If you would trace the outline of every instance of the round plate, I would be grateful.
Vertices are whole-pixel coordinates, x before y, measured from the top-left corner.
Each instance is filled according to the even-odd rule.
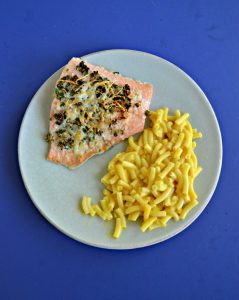
[[[123,75],[144,81],[152,83],[154,87],[154,93],[150,108],[152,110],[167,106],[173,113],[177,108],[184,112],[189,112],[192,125],[203,133],[203,139],[199,140],[196,150],[200,166],[204,169],[196,181],[195,188],[198,195],[199,205],[192,210],[184,221],[175,222],[170,220],[167,227],[149,232],[142,233],[138,225],[133,222],[128,222],[128,228],[124,230],[120,238],[116,240],[111,237],[113,229],[114,222],[105,222],[97,217],[93,218],[82,215],[79,211],[79,203],[83,194],[91,195],[93,200],[97,202],[101,199],[103,187],[99,180],[106,171],[108,162],[113,158],[115,154],[125,149],[126,142],[122,142],[101,155],[95,156],[77,169],[70,170],[60,165],[57,165],[46,160],[49,145],[44,140],[44,135],[48,132],[50,107],[55,83],[60,74],[61,70],[52,75],[40,88],[33,98],[27,109],[20,129],[18,149],[20,167],[24,183],[29,194],[35,205],[46,219],[58,229],[72,238],[87,244],[98,247],[116,249],[128,249],[142,247],[154,244],[170,238],[183,230],[197,218],[207,205],[215,189],[219,177],[222,160],[222,145],[220,131],[216,117],[210,104],[205,95],[195,82],[186,74],[173,64],[161,58],[147,53],[130,50],[108,50],[87,55],[82,58],[94,64],[102,65],[108,69],[118,71]]]

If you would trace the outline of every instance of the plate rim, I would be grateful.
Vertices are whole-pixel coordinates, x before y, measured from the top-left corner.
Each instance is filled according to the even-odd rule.
[[[90,242],[84,239],[81,239],[68,232],[51,220],[39,206],[32,195],[27,185],[22,166],[20,156],[21,156],[20,143],[21,138],[23,130],[23,125],[26,118],[27,113],[31,106],[33,100],[40,92],[41,88],[60,70],[65,66],[63,66],[57,70],[43,82],[31,99],[24,113],[21,123],[18,135],[18,143],[17,147],[18,157],[18,162],[21,175],[24,185],[29,196],[34,205],[43,217],[52,225],[58,230],[65,235],[78,242],[91,246],[103,249],[118,250],[128,250],[147,247],[153,245],[158,244],[171,238],[183,231],[193,223],[201,214],[203,212],[210,201],[216,189],[220,176],[222,167],[223,155],[223,147],[222,136],[218,120],[211,104],[207,97],[198,84],[194,80],[194,79],[176,65],[173,63],[157,55],[142,51],[130,49],[119,48],[117,49],[110,49],[97,51],[81,56],[82,59],[86,59],[90,56],[96,54],[108,52],[118,52],[120,51],[135,52],[155,58],[160,60],[164,63],[169,64],[176,68],[179,72],[191,82],[194,87],[200,94],[204,98],[205,102],[213,117],[217,130],[219,137],[219,142],[220,146],[219,151],[220,157],[217,172],[215,177],[213,183],[210,193],[206,199],[201,207],[200,211],[196,214],[188,218],[186,223],[182,226],[173,230],[169,233],[163,237],[156,239],[146,241],[139,242],[135,245],[130,243],[129,244],[113,245],[98,244],[93,242]]]

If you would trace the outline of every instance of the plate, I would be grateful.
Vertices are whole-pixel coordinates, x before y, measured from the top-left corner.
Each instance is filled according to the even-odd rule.
[[[196,150],[199,162],[203,169],[195,184],[195,189],[198,195],[199,205],[192,210],[184,221],[175,222],[170,220],[167,227],[143,233],[140,230],[138,224],[128,222],[128,229],[124,230],[120,238],[116,240],[111,237],[115,222],[105,222],[100,219],[82,215],[79,211],[79,202],[84,193],[92,196],[93,201],[97,202],[101,199],[103,187],[99,180],[106,171],[107,165],[114,155],[125,148],[126,142],[122,142],[100,155],[93,157],[79,168],[74,170],[70,170],[62,166],[54,164],[46,160],[48,145],[44,140],[44,136],[48,131],[50,107],[55,83],[60,74],[62,69],[53,74],[40,88],[31,101],[23,118],[19,136],[18,151],[20,168],[25,186],[34,204],[46,219],[59,230],[70,237],[85,244],[103,248],[118,249],[130,249],[148,246],[165,240],[181,232],[197,218],[207,205],[216,187],[221,169],[222,157],[222,144],[220,131],[215,114],[206,96],[194,81],[180,69],[171,63],[159,57],[147,53],[130,50],[108,50],[87,55],[82,58],[94,64],[102,65],[108,69],[118,71],[123,75],[152,83],[154,87],[154,92],[150,110],[166,106],[173,112],[177,109],[190,113],[192,125],[203,133],[203,138],[199,141]]]

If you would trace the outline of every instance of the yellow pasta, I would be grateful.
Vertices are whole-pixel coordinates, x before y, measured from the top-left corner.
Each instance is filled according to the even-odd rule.
[[[155,163],[156,165],[160,165],[163,161],[165,159],[170,156],[171,153],[169,152],[170,151],[166,152],[161,155],[161,152],[159,158],[157,159]]]
[[[157,181],[155,181],[155,185],[156,185],[159,191],[161,191],[161,192],[166,190],[167,188],[167,184],[165,183],[161,180]]]
[[[178,201],[175,206],[176,206],[177,211],[181,212],[179,211],[181,211],[183,206],[185,202],[183,198],[181,197]]]
[[[141,198],[142,197],[149,195],[151,191],[150,190],[150,189],[145,187],[141,187],[138,189],[140,193]]]
[[[116,194],[117,202],[118,206],[123,209],[123,203],[122,192],[117,192]]]
[[[174,146],[174,150],[178,149],[181,145],[183,141],[184,137],[184,133],[182,132],[181,132],[178,137],[176,144]]]
[[[91,198],[87,196],[83,196],[82,203],[82,209],[85,214],[91,214],[89,215],[93,216],[95,215],[95,211],[93,209],[91,205]]]
[[[118,239],[120,237],[122,230],[121,219],[119,218],[117,218],[116,221],[115,229],[113,235],[114,238]]]
[[[184,195],[187,195],[188,194],[189,186],[189,181],[188,174],[190,167],[190,165],[186,163],[185,163],[182,168],[183,168],[183,189],[182,191]]]
[[[189,121],[189,113],[182,114],[178,109],[174,115],[170,115],[167,107],[153,112],[149,112],[149,116],[152,123],[151,127],[144,130],[138,140],[134,140],[133,136],[128,138],[128,147],[125,152],[118,153],[108,164],[108,171],[100,181],[106,186],[103,192],[103,199],[97,204],[91,205],[91,198],[87,196],[83,196],[82,201],[82,212],[92,216],[96,215],[106,221],[113,219],[115,220],[115,228],[113,234],[113,238],[119,238],[122,232],[127,226],[127,221],[139,221],[141,231],[152,230],[158,228],[165,227],[170,220],[177,221],[185,219],[188,214],[193,207],[198,204],[197,195],[194,188],[194,183],[196,178],[203,169],[198,165],[198,161],[194,151],[197,145],[194,139],[201,138],[202,134],[192,127]]]
[[[198,167],[194,174],[194,178],[195,178],[199,175],[202,170],[202,168],[200,167]]]
[[[137,166],[132,163],[127,161],[123,161],[122,165],[123,163],[123,167],[125,167],[129,169],[137,169]]]
[[[83,196],[82,201],[82,209],[85,214],[89,214],[89,209],[87,196]]]
[[[152,151],[152,150],[151,146],[147,143],[144,147],[144,150],[149,153],[153,152]]]
[[[127,227],[126,222],[125,216],[122,209],[120,208],[118,208],[117,210],[116,208],[116,212],[120,218],[121,222],[121,224],[122,228],[126,228]]]
[[[135,200],[132,196],[128,195],[124,195],[123,197],[123,201],[124,200],[128,202],[132,202],[131,203],[135,201]]]
[[[140,214],[140,213],[141,212],[138,211],[134,212],[128,215],[128,220],[132,221],[136,221],[138,218]]]
[[[125,211],[125,214],[131,214],[135,212],[139,212],[141,209],[139,205],[136,205],[128,207]]]
[[[129,169],[128,172],[129,170],[130,178],[133,180],[137,178],[137,174],[135,170],[133,169]]]
[[[141,160],[139,155],[137,153],[135,156],[135,162],[138,168],[139,167],[141,166]]]
[[[152,185],[155,179],[156,172],[156,168],[155,167],[151,167],[150,169],[148,181],[148,187],[150,188]]]
[[[167,198],[166,198],[164,202],[164,206],[167,207],[171,206],[171,198],[169,197]]]
[[[162,211],[155,207],[152,209],[151,210],[150,215],[156,217],[165,217],[166,215],[166,211]]]
[[[161,223],[160,222],[156,222],[156,221],[151,225],[149,226],[148,230],[151,231],[157,228],[162,227]]]
[[[172,218],[172,217],[168,215],[164,217],[159,219],[162,226],[165,227],[166,226],[168,221]]]
[[[152,164],[155,160],[161,147],[163,146],[161,145],[163,144],[159,143],[154,147],[151,157],[151,162]]]
[[[137,202],[144,208],[146,206],[147,202],[145,200],[144,201],[142,197],[139,196],[141,195],[136,194],[134,197]]]
[[[146,204],[144,208],[144,217],[143,215],[144,220],[147,220],[149,218],[151,210],[151,206],[148,204]]]
[[[150,147],[153,147],[154,143],[154,136],[152,131],[150,129],[148,132],[148,143]]]
[[[173,191],[174,190],[170,187],[168,187],[159,197],[155,199],[154,203],[157,204],[158,204],[163,201],[170,196],[170,195]]]
[[[107,218],[107,214],[101,209],[99,205],[96,204],[95,203],[92,207],[96,214],[104,220],[108,219]]]
[[[164,179],[173,168],[175,164],[171,162],[168,163],[168,164],[164,169],[159,175],[161,179]]]
[[[200,132],[195,132],[193,135],[194,140],[195,139],[200,138],[202,137],[202,133]]]
[[[175,124],[180,125],[188,119],[189,115],[190,114],[186,113],[184,114],[175,121]]]
[[[133,150],[138,151],[140,148],[141,147],[137,145],[134,141],[133,137],[131,137],[133,136],[129,137],[128,141],[130,146],[133,148],[131,149],[135,149]]]
[[[148,143],[148,129],[145,129],[143,133],[143,141],[145,147]]]
[[[126,182],[122,180],[120,180],[118,181],[118,185],[119,185],[127,189],[130,189],[130,185]]]
[[[112,212],[115,206],[115,202],[114,201],[110,199],[108,202],[108,206],[109,212]]]
[[[175,212],[175,208],[174,207],[170,207],[166,209],[167,214],[172,217],[175,221],[178,221],[179,219],[179,215]]]
[[[181,220],[185,219],[185,218],[191,209],[198,204],[198,201],[194,200],[196,201],[193,201],[186,205],[182,210],[180,214],[180,219],[183,219]]]
[[[127,176],[122,164],[118,163],[115,167],[117,174],[121,180],[127,183]]]
[[[111,184],[115,184],[119,178],[118,175],[115,175],[110,179],[107,181]]]
[[[142,158],[141,161],[141,165],[146,168],[150,167],[149,166],[147,161],[146,158]]]
[[[151,217],[149,218],[143,222],[143,223],[140,228],[141,228],[142,232],[143,232],[154,223],[157,218],[155,217]]]

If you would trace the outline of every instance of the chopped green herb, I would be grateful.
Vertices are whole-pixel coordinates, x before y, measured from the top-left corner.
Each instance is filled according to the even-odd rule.
[[[125,103],[125,108],[128,109],[132,106],[130,105],[132,104],[128,103],[126,105]]]
[[[66,111],[60,113],[56,113],[55,112],[54,117],[56,120],[56,124],[58,125],[63,124],[61,123],[65,120],[63,119],[66,119]]]
[[[78,116],[76,119],[75,117],[74,123],[75,125],[80,126],[82,125],[80,120]]]
[[[60,100],[63,98],[64,98],[64,94],[59,90],[60,89],[56,87],[55,90],[56,97]]]
[[[86,126],[82,128],[82,130],[85,134],[89,129],[89,128],[90,127]]]
[[[63,134],[66,130],[64,129],[60,129],[56,131],[56,134],[59,135]]]
[[[103,134],[103,130],[98,129],[101,122],[108,124],[108,130],[115,138],[125,131],[116,129],[114,125],[128,117],[125,113],[132,105],[137,107],[141,104],[132,104],[131,89],[127,83],[123,86],[113,83],[107,78],[100,75],[98,71],[91,72],[85,61],[81,61],[75,68],[82,74],[74,75],[66,75],[58,80],[55,92],[57,99],[61,100],[60,104],[57,105],[61,107],[61,109],[55,113],[53,119],[56,125],[56,143],[60,149],[71,149],[74,144],[74,137],[77,132],[82,131],[84,136],[78,144],[82,145],[83,141],[95,142],[95,148],[99,147],[95,140],[103,140],[99,137]],[[86,95],[82,101],[76,101],[81,94],[81,92]],[[113,114],[117,112],[117,119],[112,120]],[[88,92],[93,93],[94,100],[90,101],[91,97]],[[119,72],[112,72],[115,74],[119,74]],[[69,112],[68,117],[65,111]]]
[[[54,140],[53,136],[49,133],[47,133],[45,137],[45,140],[48,142],[50,142]]]
[[[76,69],[84,75],[87,75],[89,70],[89,69],[83,61],[82,60],[79,64],[79,65],[76,66]]]
[[[82,102],[78,102],[74,104],[76,105],[74,106],[80,107],[78,106],[82,106]]]

